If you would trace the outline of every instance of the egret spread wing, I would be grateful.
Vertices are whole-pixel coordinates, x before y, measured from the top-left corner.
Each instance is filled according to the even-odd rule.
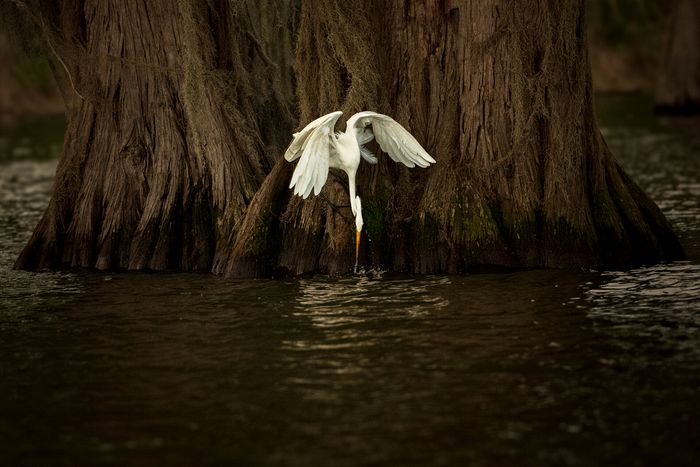
[[[286,151],[284,156],[287,161],[292,162],[301,156],[305,145],[314,131],[324,126],[328,126],[332,130],[335,124],[342,112],[340,110],[320,117],[306,125],[302,130],[293,134],[293,139]]]
[[[368,135],[373,135],[382,150],[388,154],[390,158],[396,162],[400,162],[409,167],[427,167],[432,163],[436,162],[406,129],[389,116],[369,111],[363,111],[352,116],[348,121],[347,126],[348,130],[352,128],[356,131],[357,138],[360,145],[368,143],[372,138]],[[366,155],[362,152],[363,157],[367,159]],[[376,160],[370,152],[371,157]]]
[[[300,131],[294,134],[293,140],[285,153],[285,160],[290,161],[299,160],[293,173],[289,187],[294,189],[294,193],[307,199],[312,190],[318,196],[328,177],[330,154],[332,142],[331,138],[335,124],[342,112],[338,111],[321,117],[313,121]]]

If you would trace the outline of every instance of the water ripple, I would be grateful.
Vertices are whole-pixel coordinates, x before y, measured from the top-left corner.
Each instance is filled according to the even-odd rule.
[[[601,323],[605,323],[605,330],[621,339],[631,338],[644,349],[636,351],[644,359],[650,359],[662,352],[666,352],[668,358],[680,359],[690,364],[700,366],[700,265],[687,262],[678,262],[641,268],[623,272],[612,272],[604,274],[606,281],[598,287],[587,291],[586,297],[590,305],[587,314]]]
[[[91,272],[36,274],[9,269],[48,202],[55,162],[15,161],[0,166],[0,453],[6,463],[42,465],[76,459],[98,464],[386,465],[697,465],[700,342],[700,268],[696,262],[665,264],[622,272],[532,271],[440,277],[375,274],[370,277],[317,278],[283,281],[234,281],[202,274],[95,273]],[[697,132],[680,137],[674,125],[651,128],[606,128],[605,137],[626,168],[668,215],[693,259],[700,257],[700,170]],[[0,136],[0,156],[13,150]]]

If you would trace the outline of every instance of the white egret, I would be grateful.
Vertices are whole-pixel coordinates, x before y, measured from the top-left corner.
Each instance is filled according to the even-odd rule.
[[[360,197],[356,195],[356,175],[361,158],[371,164],[377,164],[377,159],[364,145],[376,139],[382,151],[386,152],[393,161],[402,163],[411,168],[418,166],[424,168],[436,162],[406,129],[389,116],[369,111],[364,111],[357,113],[348,119],[345,132],[335,132],[334,127],[342,112],[337,111],[318,118],[296,133],[285,154],[285,159],[290,162],[299,159],[291,179],[289,187],[294,189],[294,193],[305,199],[313,192],[317,196],[328,179],[329,167],[343,170],[348,175],[350,206],[356,222],[356,254],[355,271],[357,267],[360,237],[363,224]]]

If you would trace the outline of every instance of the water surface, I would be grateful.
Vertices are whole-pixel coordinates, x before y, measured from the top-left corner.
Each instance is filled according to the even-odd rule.
[[[318,277],[285,281],[237,281],[197,274],[95,273],[27,273],[10,269],[47,202],[56,161],[21,150],[0,163],[0,463],[6,465],[136,464],[141,465],[507,465],[697,465],[700,411],[700,135],[698,121],[653,119],[636,109],[649,104],[641,98],[612,98],[601,102],[600,117],[606,139],[624,166],[670,217],[691,260],[621,272],[591,271],[535,271],[457,276],[403,276],[375,273],[365,277],[330,278]],[[11,138],[2,133],[0,143],[9,148]]]

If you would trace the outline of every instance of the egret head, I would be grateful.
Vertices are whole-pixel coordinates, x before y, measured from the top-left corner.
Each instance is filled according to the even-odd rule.
[[[362,231],[363,225],[363,221],[362,212],[361,201],[359,196],[356,196],[355,205],[356,210],[355,217],[356,225],[356,229],[358,233]]]

